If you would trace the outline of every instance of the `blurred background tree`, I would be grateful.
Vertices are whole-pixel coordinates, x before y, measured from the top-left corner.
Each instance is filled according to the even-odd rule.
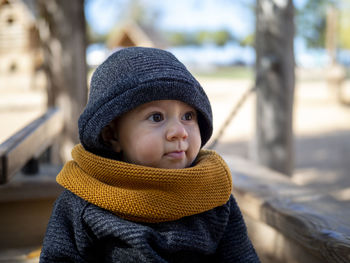
[[[156,6],[149,5],[148,1],[134,0],[129,1],[116,0],[110,1],[111,7],[109,8],[116,8],[115,13],[115,25],[105,34],[101,34],[94,31],[94,30],[87,20],[87,37],[88,43],[92,43],[105,42],[109,35],[118,28],[119,24],[126,20],[132,20],[142,26],[152,27],[163,32],[169,42],[169,46],[184,46],[188,45],[201,46],[210,43],[219,46],[223,46],[231,41],[241,42],[245,45],[252,45],[252,41],[244,41],[236,36],[234,36],[230,30],[226,28],[222,28],[213,30],[203,29],[191,29],[178,31],[176,30],[165,30],[160,28],[159,24],[159,19],[160,15],[163,11]],[[94,0],[86,0],[85,5],[91,5]],[[231,8],[230,1],[222,0],[222,2],[227,4],[229,8]],[[241,5],[248,5],[243,0]],[[195,3],[200,5],[200,2]],[[252,35],[250,33],[250,40]]]
[[[339,31],[339,42],[340,48],[346,49],[350,49],[350,14],[350,1],[348,0],[342,0],[340,6],[340,18],[339,22],[340,26]]]
[[[209,28],[191,27],[193,26],[179,30],[172,28],[163,28],[161,22],[165,11],[163,5],[157,5],[156,2],[143,0],[114,0],[112,1],[107,1],[110,6],[109,8],[114,10],[115,14],[114,23],[115,25],[113,29],[116,30],[121,21],[128,19],[132,19],[141,25],[146,25],[162,32],[171,46],[202,46],[206,44],[210,44],[219,47],[223,47],[229,43],[234,43],[244,47],[253,47],[255,35],[254,28],[238,35],[231,30],[237,25],[226,27]],[[327,11],[330,5],[339,10],[339,40],[338,44],[340,49],[350,49],[350,38],[348,32],[350,25],[348,13],[350,10],[348,0],[301,0],[295,1],[295,22],[296,32],[295,36],[305,44],[307,49],[312,49],[323,50],[325,47],[326,29]],[[246,1],[237,1],[221,0],[216,4],[224,6],[226,10],[233,10],[239,6],[245,10],[245,12],[250,13],[250,24],[255,19],[256,1],[252,0]],[[87,25],[88,43],[103,43],[112,30],[104,34],[93,32],[91,25]],[[188,4],[189,9],[193,8],[193,10],[200,9],[204,4],[200,1],[190,1]],[[89,6],[96,0],[85,0],[85,7]],[[179,17],[179,24],[183,23]]]
[[[331,4],[333,6],[340,2],[337,0],[307,0],[301,8],[297,9],[296,18],[296,25],[297,35],[303,38],[306,42],[308,47],[313,48],[321,48],[325,47],[326,28],[326,24],[327,10]]]
[[[85,44],[89,45],[99,43],[105,43],[107,38],[107,34],[103,34],[95,32],[89,23],[86,23],[86,39],[87,43]]]
[[[330,9],[334,9],[337,13],[335,18],[337,25],[336,31],[337,39],[336,48],[348,50],[350,49],[350,36],[349,32],[350,28],[350,19],[349,15],[350,9],[350,0],[307,0],[303,5],[296,10],[296,35],[304,40],[308,48],[324,49],[327,45],[327,15],[330,11]]]
[[[63,111],[64,121],[63,131],[56,146],[58,147],[55,157],[64,161],[70,159],[70,153],[71,149],[78,141],[78,131],[77,122],[80,114],[86,103],[87,97],[87,92],[86,44],[84,6],[84,0],[78,0],[73,2],[69,2],[56,0],[39,0],[35,1],[38,12],[38,25],[44,57],[44,61],[43,65],[47,78],[47,89],[48,107],[58,106]]]
[[[225,29],[221,29],[216,31],[202,30],[191,32],[167,32],[167,38],[169,41],[170,45],[175,46],[183,46],[190,45],[201,46],[208,43],[213,44],[217,46],[223,46],[230,41],[234,41],[235,38],[230,31]]]

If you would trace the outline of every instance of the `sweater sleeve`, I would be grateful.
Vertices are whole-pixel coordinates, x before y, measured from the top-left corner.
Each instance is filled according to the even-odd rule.
[[[217,251],[217,256],[218,262],[229,262],[256,263],[260,262],[255,250],[248,236],[246,226],[243,217],[239,208],[233,196],[231,195],[229,202],[230,213],[229,218],[225,232],[222,239],[219,244]]]
[[[47,228],[40,257],[40,263],[53,262],[62,262],[66,263],[71,262],[78,263],[93,262],[95,261],[88,256],[93,254],[89,250],[90,238],[84,230],[84,226],[82,224],[81,215],[84,210],[86,205],[85,201],[75,196],[66,189],[56,201]]]

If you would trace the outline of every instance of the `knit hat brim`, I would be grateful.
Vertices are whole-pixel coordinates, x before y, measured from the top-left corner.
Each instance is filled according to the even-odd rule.
[[[160,60],[155,61],[159,64],[149,67],[140,73],[140,65],[131,65],[136,68],[132,68],[126,62],[121,66],[115,65],[112,68],[112,63],[108,60],[98,68],[94,74],[91,86],[89,101],[79,119],[79,134],[81,143],[86,149],[96,153],[106,152],[110,150],[103,142],[100,134],[103,128],[107,125],[115,118],[145,103],[157,100],[178,100],[186,103],[196,109],[198,113],[198,122],[201,134],[202,146],[208,141],[212,133],[212,115],[210,103],[205,93],[200,85],[180,62],[173,56],[169,53],[162,50],[160,54],[164,56],[163,51],[167,54],[166,63]],[[123,78],[113,76],[114,73],[123,74]],[[121,58],[117,61],[121,64]]]

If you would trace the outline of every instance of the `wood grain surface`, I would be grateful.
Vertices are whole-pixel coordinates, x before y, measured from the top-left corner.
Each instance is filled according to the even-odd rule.
[[[56,108],[51,108],[42,116],[35,120],[12,136],[0,145],[0,184],[5,183],[29,161],[33,158],[37,158],[50,146],[61,131],[63,126],[63,122],[62,113]]]
[[[350,202],[336,200],[333,197],[326,194],[320,194],[316,190],[295,184],[287,177],[234,156],[226,156],[225,159],[232,171],[234,194],[237,199],[241,209],[245,216],[271,227],[276,230],[285,237],[294,242],[296,246],[300,246],[315,257],[315,261],[324,262],[350,262]],[[304,261],[300,260],[293,262],[311,262],[309,261]]]

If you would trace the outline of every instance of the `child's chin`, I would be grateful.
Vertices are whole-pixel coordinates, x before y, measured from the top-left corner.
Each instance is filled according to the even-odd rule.
[[[182,169],[188,167],[188,165],[186,164],[180,163],[182,164],[178,163],[180,164],[176,164],[170,165],[167,167],[170,169]]]
[[[183,162],[165,162],[167,163],[158,164],[160,165],[156,168],[171,169],[182,169],[187,167],[187,164]]]

